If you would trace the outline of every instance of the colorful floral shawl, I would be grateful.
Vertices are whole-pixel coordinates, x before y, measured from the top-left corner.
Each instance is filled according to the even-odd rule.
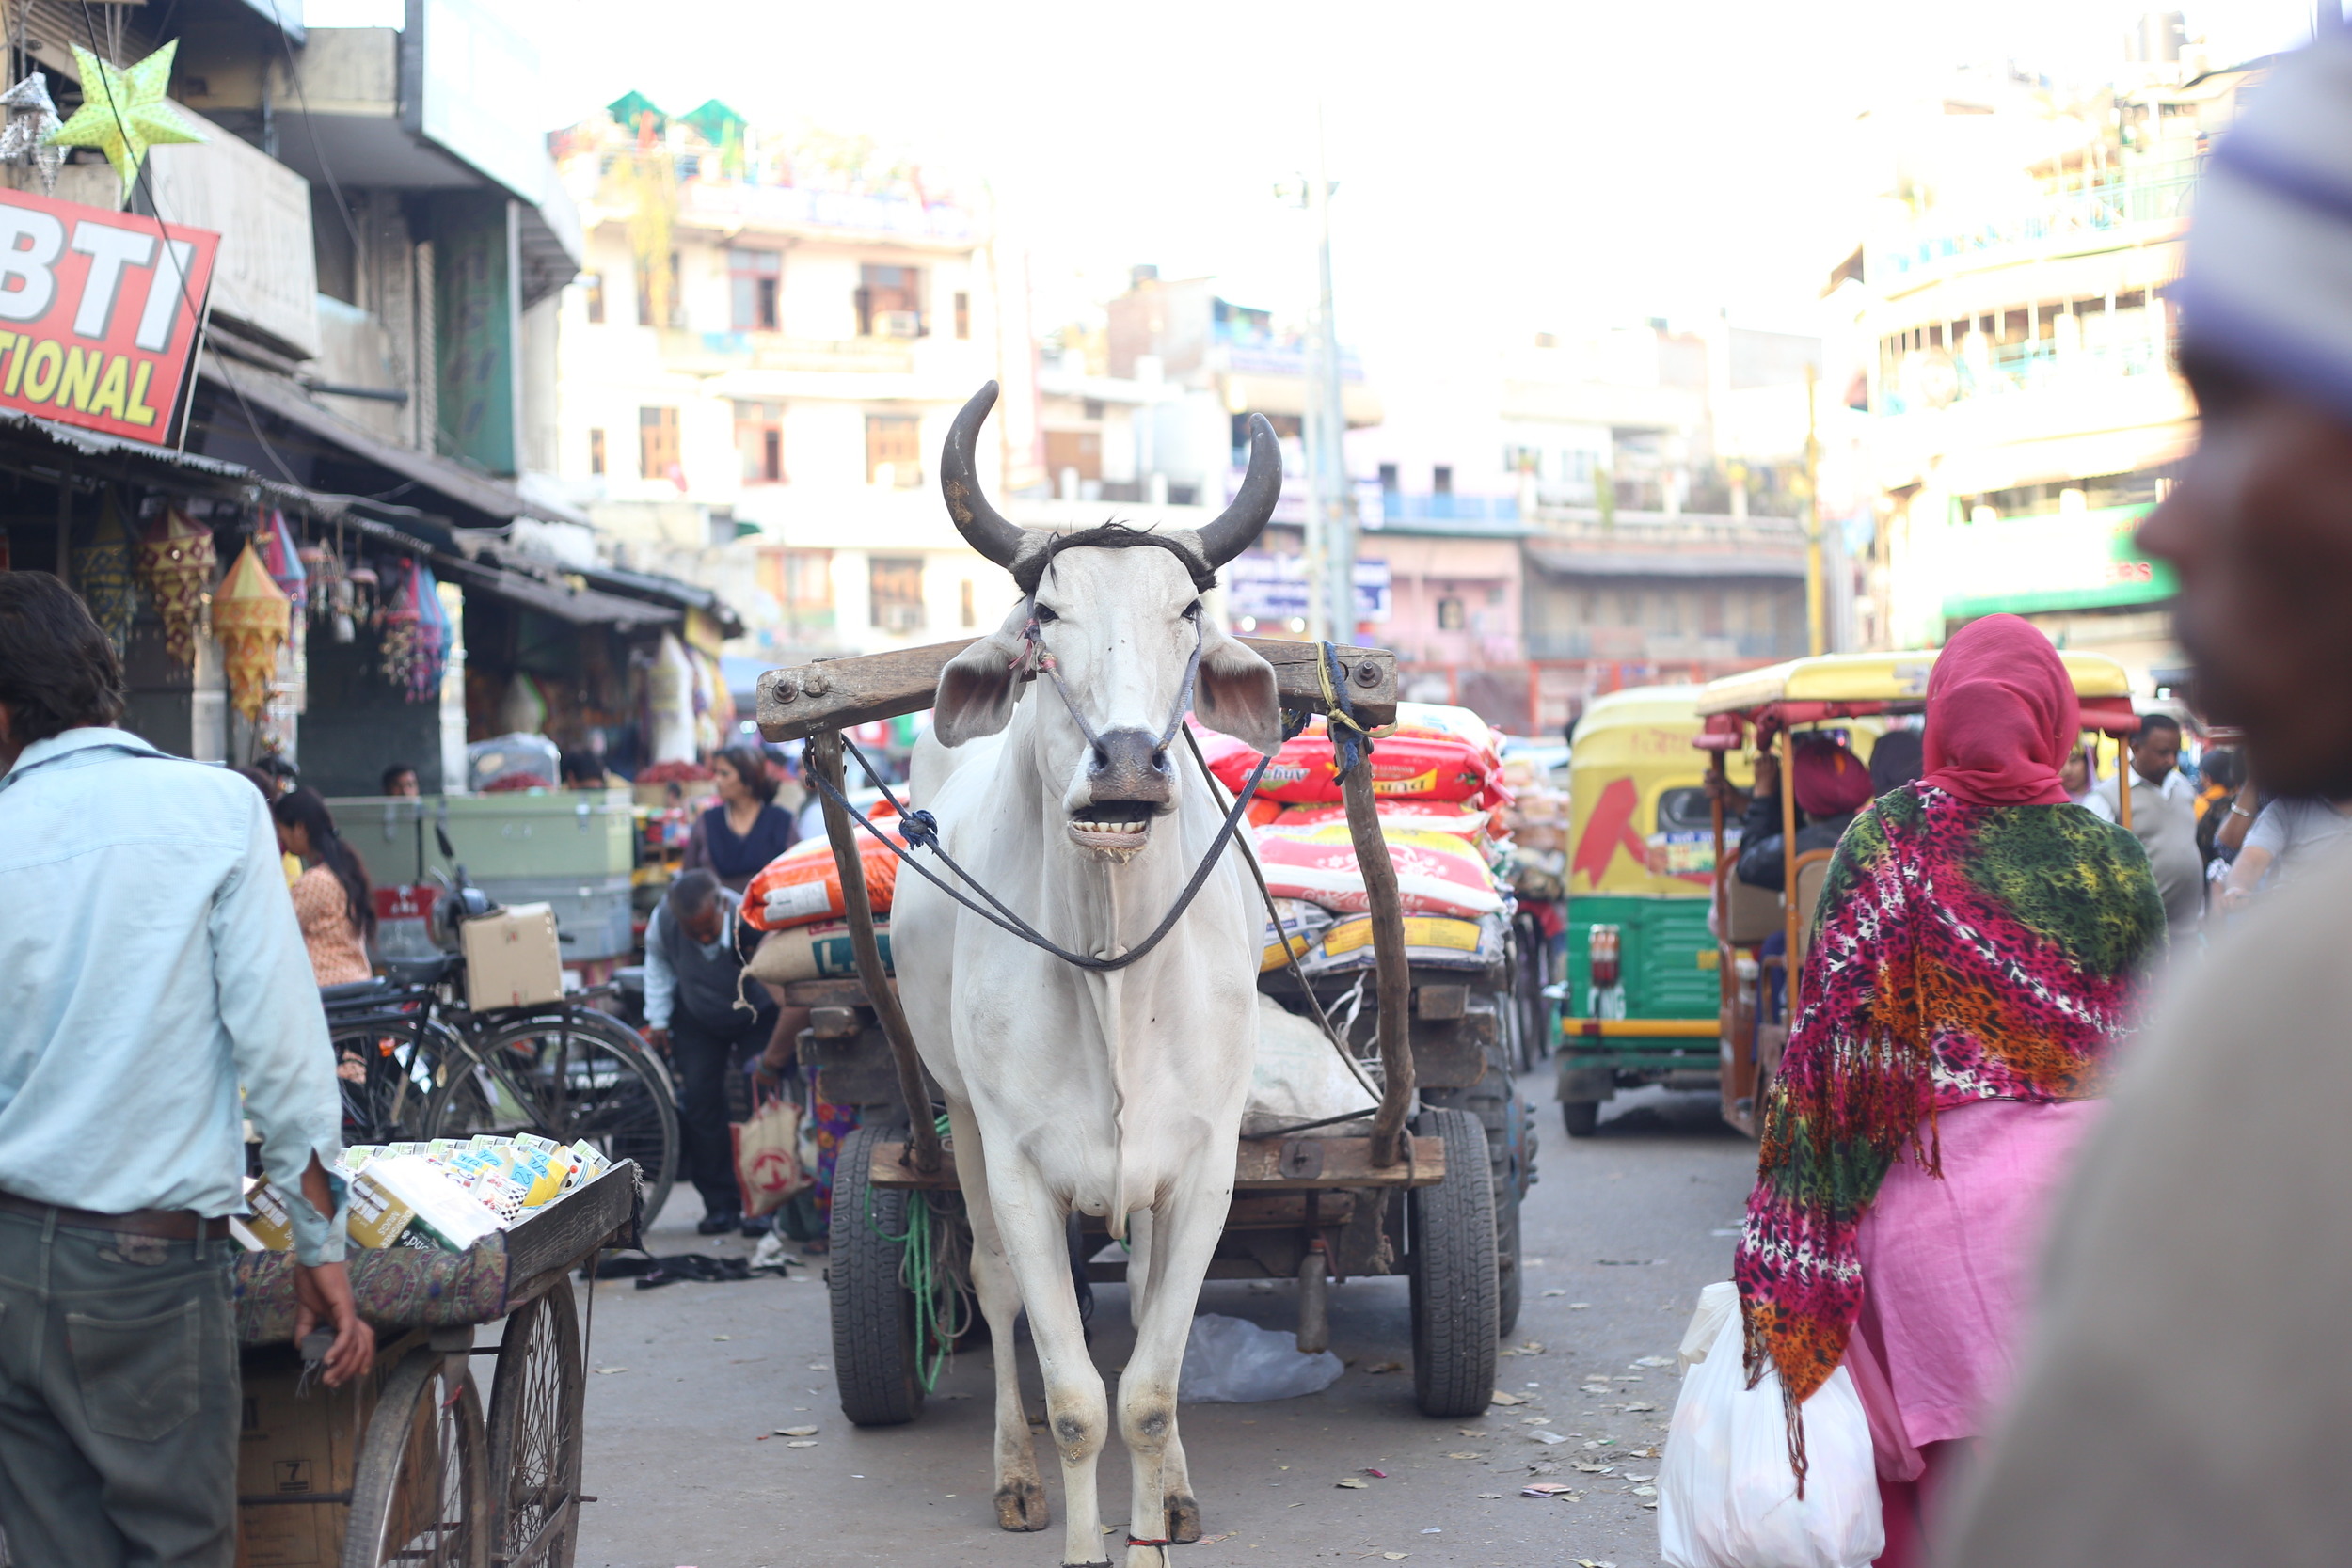
[[[1793,1453],[1803,1477],[1800,1406],[1838,1367],[1863,1299],[1857,1227],[1893,1162],[1907,1152],[1939,1176],[1935,1111],[1981,1100],[2060,1101],[2095,1096],[2105,1057],[2134,1023],[2136,991],[2166,939],[2166,916],[2142,847],[2131,833],[2073,805],[1979,806],[1927,784],[1911,784],[1879,798],[1845,832],[1826,878],[1791,1037],[1765,1103],[1759,1168],[1736,1259],[1752,1379],[1771,1358],[1788,1400]]]

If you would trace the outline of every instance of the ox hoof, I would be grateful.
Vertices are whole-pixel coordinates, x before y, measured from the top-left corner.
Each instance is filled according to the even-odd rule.
[[[1170,1496],[1167,1501],[1168,1539],[1180,1544],[1197,1543],[1201,1536],[1200,1514],[1197,1498],[1190,1495]]]
[[[1050,1511],[1041,1484],[1035,1480],[1022,1480],[1009,1483],[993,1494],[1001,1529],[1017,1532],[1032,1532],[1046,1529],[1050,1521]]]

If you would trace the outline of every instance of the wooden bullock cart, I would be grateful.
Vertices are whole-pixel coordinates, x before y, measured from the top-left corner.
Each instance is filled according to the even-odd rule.
[[[1405,954],[1402,911],[1372,791],[1368,765],[1342,780],[1349,824],[1371,898],[1381,1101],[1365,1134],[1244,1139],[1238,1152],[1234,1199],[1208,1278],[1297,1278],[1301,1349],[1324,1349],[1328,1281],[1403,1271],[1411,1285],[1414,1383],[1418,1405],[1428,1416],[1472,1417],[1489,1405],[1497,1358],[1499,1280],[1496,1200],[1486,1131],[1470,1111],[1417,1104],[1416,1011],[1459,1021],[1459,984],[1417,989]],[[956,1332],[952,1282],[939,1278],[968,1241],[950,1148],[943,1145],[934,1101],[879,950],[852,821],[830,798],[824,812],[843,891],[860,978],[787,985],[787,1003],[812,1009],[800,1052],[828,1101],[860,1106],[863,1124],[841,1148],[834,1175],[830,1270],[836,1371],[844,1413],[858,1425],[901,1424],[918,1415],[937,1354]],[[769,740],[806,740],[806,766],[846,794],[842,729],[930,707],[940,672],[968,640],[769,672],[758,682],[758,724]],[[1394,720],[1395,657],[1386,650],[1340,647],[1336,678],[1357,721],[1373,729]],[[1275,668],[1282,705],[1294,710],[1327,711],[1321,644],[1242,638]],[[1093,1259],[1107,1237],[1100,1220],[1073,1239],[1073,1263],[1090,1282],[1122,1280],[1124,1262]]]

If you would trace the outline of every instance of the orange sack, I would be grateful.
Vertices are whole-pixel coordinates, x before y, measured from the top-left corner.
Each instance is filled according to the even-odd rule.
[[[755,874],[746,889],[742,908],[743,918],[755,930],[771,931],[846,915],[846,907],[830,841],[821,835],[797,844]],[[878,919],[891,910],[898,862],[890,849],[861,827],[856,833],[871,909]],[[906,843],[888,823],[878,823],[903,847]]]

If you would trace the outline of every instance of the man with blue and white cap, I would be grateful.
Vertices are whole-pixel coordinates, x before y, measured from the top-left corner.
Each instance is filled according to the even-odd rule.
[[[2184,1568],[2213,1563],[2318,1568],[2352,1561],[2352,1497],[2342,1460],[2352,1424],[2352,855],[2339,853],[2299,877],[2221,941],[2157,1004],[2158,1026],[2124,1067],[2106,1123],[2086,1156],[2047,1254],[2042,1318],[2015,1406],[1944,1530],[1945,1568]],[[2201,404],[2201,444],[2140,542],[2179,570],[2178,632],[2197,662],[2200,699],[2218,721],[2244,726],[2253,773],[2285,796],[2352,798],[2352,37],[2337,34],[2283,63],[2214,154],[2196,200],[2183,283],[2181,363]]]

